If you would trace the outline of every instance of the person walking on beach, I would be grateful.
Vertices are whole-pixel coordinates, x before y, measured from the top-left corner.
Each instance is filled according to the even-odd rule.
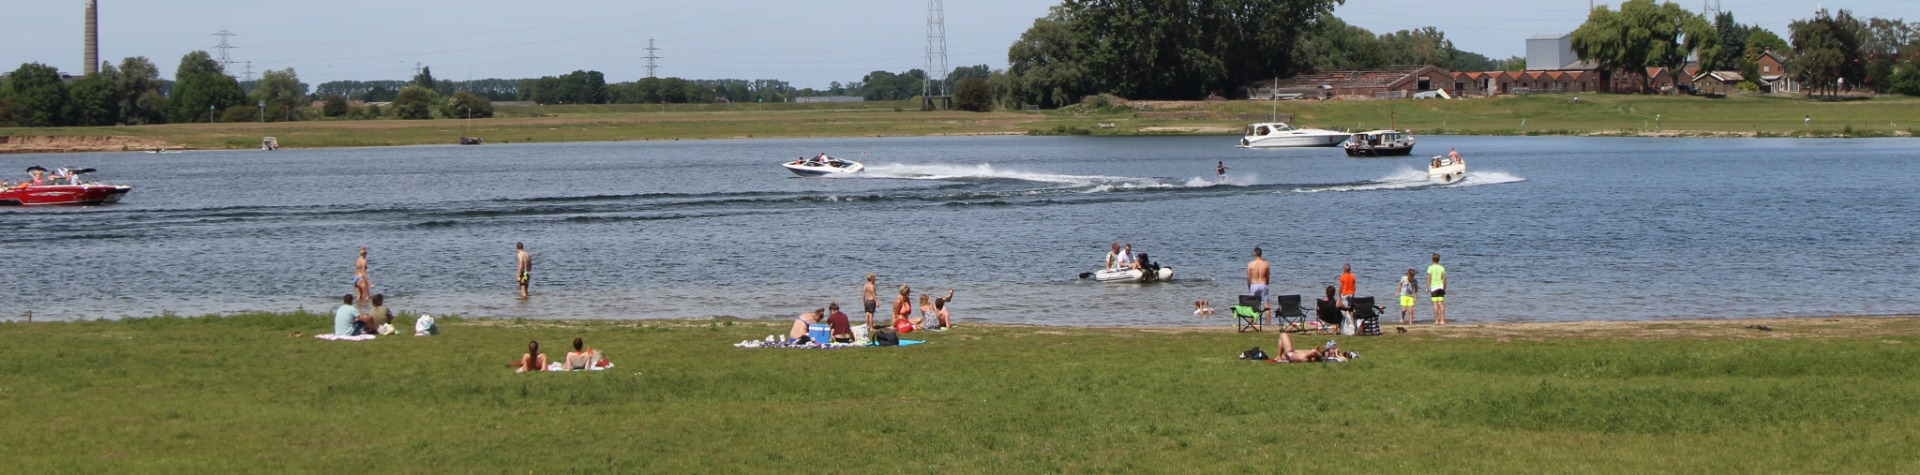
[[[1417,290],[1416,271],[1412,268],[1408,268],[1399,283],[1397,291],[1401,310],[1401,324],[1413,324],[1413,314]]]
[[[1227,179],[1225,173],[1226,171],[1232,169],[1224,164],[1224,161],[1219,161],[1216,167],[1216,172],[1218,180],[1222,183],[1226,183]]]
[[[1262,256],[1262,249],[1256,246],[1253,250],[1253,258],[1247,265],[1246,281],[1250,294],[1258,298],[1262,303],[1263,308],[1267,296],[1270,273],[1270,265]],[[1269,312],[1263,310],[1261,318],[1264,325],[1268,320]]]
[[[529,291],[531,260],[530,253],[524,249],[524,244],[520,242],[516,242],[516,256],[517,260],[516,279],[519,289],[521,299],[526,299],[530,296]]]
[[[356,299],[356,304],[359,302],[370,302],[370,290],[372,285],[368,276],[368,249],[364,246],[359,248],[358,255],[354,265],[354,284]]]
[[[1433,316],[1435,325],[1444,325],[1446,321],[1446,309],[1444,301],[1446,284],[1445,269],[1440,263],[1440,257],[1439,253],[1432,253],[1431,258],[1432,263],[1427,269],[1431,300],[1433,305]]]
[[[875,287],[876,276],[870,272],[866,277],[866,281],[862,289],[862,301],[865,313],[866,325],[870,330],[873,326],[873,321],[875,313],[877,309],[877,295]]]

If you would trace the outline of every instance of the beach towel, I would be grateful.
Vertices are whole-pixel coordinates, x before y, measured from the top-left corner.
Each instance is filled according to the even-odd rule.
[[[351,336],[331,334],[320,334],[315,336],[316,339],[330,341],[367,341],[375,339],[375,336],[370,334],[355,335]]]
[[[796,340],[787,340],[775,338],[766,340],[744,340],[732,345],[739,348],[787,348],[810,349],[838,349],[872,347],[873,345],[856,343],[812,342],[800,343]],[[924,341],[916,340],[900,340],[900,346],[924,343]]]

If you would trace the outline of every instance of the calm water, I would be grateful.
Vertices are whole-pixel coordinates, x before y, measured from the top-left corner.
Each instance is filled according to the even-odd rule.
[[[407,147],[376,149],[0,156],[0,169],[12,176],[31,164],[99,167],[101,180],[137,186],[122,204],[98,208],[0,209],[0,318],[84,318],[333,307],[349,289],[354,251],[369,246],[373,280],[396,308],[417,312],[531,318],[777,317],[837,301],[857,312],[859,283],[867,272],[879,273],[884,304],[903,281],[919,291],[957,289],[954,314],[961,321],[1057,324],[1192,324],[1191,301],[1205,298],[1224,308],[1240,291],[1250,248],[1261,245],[1274,263],[1275,293],[1315,293],[1352,262],[1364,294],[1391,297],[1397,275],[1439,251],[1449,269],[1450,317],[1465,322],[1920,313],[1915,236],[1920,220],[1914,140],[1511,138],[1423,136],[1418,158],[1458,147],[1469,158],[1470,178],[1452,186],[1424,182],[1424,158],[1348,159],[1332,149],[1257,151],[1233,149],[1233,137],[1058,138],[1004,137],[714,141]],[[1076,277],[1100,263],[1106,243],[1117,239],[1176,269],[1176,282],[1152,285],[1096,284]],[[823,151],[868,163],[868,177],[796,179],[775,163]],[[524,240],[536,257],[532,302],[515,299],[512,245]],[[1231,186],[1212,183],[1212,167],[1220,159],[1233,168]]]

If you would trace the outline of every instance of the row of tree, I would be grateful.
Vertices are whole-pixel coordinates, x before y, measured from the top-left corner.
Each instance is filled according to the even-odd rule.
[[[1722,12],[1710,21],[1672,2],[1658,3],[1653,0],[1630,0],[1620,4],[1618,12],[1603,5],[1592,10],[1587,21],[1573,33],[1573,48],[1580,57],[1608,71],[1624,71],[1639,78],[1642,88],[1646,88],[1647,68],[1668,68],[1677,72],[1695,56],[1708,71],[1738,70],[1749,83],[1745,87],[1756,88],[1762,75],[1757,66],[1761,55],[1771,52],[1784,56],[1786,73],[1814,92],[1835,94],[1860,88],[1882,93],[1888,92],[1920,95],[1920,70],[1915,67],[1920,58],[1920,24],[1880,18],[1857,19],[1846,9],[1832,15],[1822,8],[1812,18],[1795,21],[1789,25],[1790,42],[1757,25],[1740,25],[1731,12]]]

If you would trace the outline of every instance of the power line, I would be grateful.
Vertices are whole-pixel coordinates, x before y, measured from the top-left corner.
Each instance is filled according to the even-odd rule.
[[[942,0],[928,0],[927,32],[927,67],[925,71],[926,76],[923,81],[923,101],[927,101],[924,107],[946,109],[944,101],[937,106],[934,98],[948,96],[947,86],[945,82],[947,71],[947,48],[945,36],[943,4]]]

